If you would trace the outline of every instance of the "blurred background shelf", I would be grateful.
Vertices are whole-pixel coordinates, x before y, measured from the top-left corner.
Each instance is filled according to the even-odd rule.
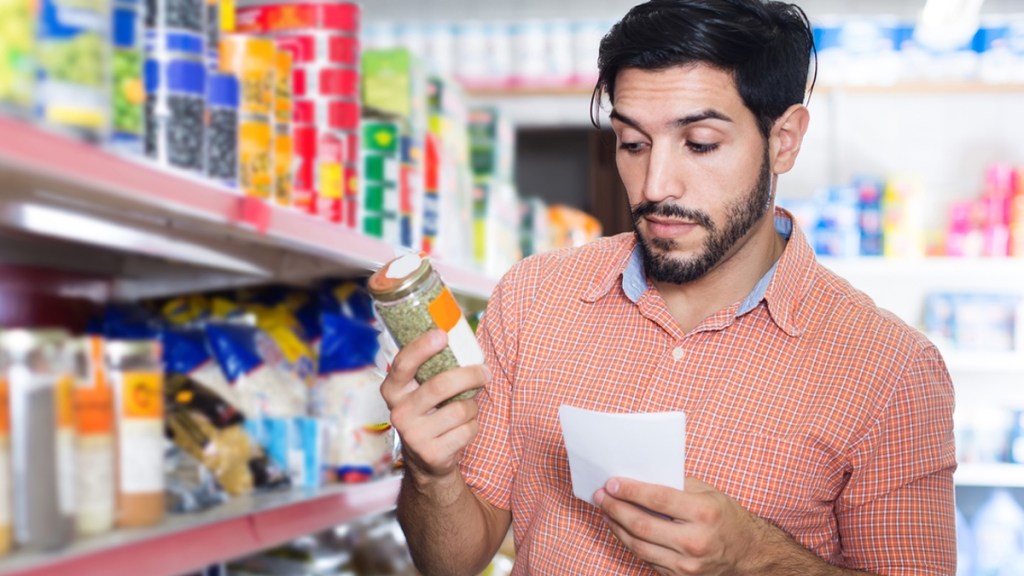
[[[16,554],[0,561],[0,574],[12,576],[134,576],[139,575],[154,576],[178,574],[281,544],[295,538],[386,511],[394,507],[400,483],[400,475],[367,483],[327,487],[319,490],[294,490],[235,498],[208,511],[169,517],[164,523],[151,528],[117,531],[100,536],[80,540],[60,552]]]
[[[294,210],[268,205],[183,173],[162,169],[142,161],[118,156],[91,145],[55,134],[10,118],[0,117],[0,178],[6,183],[0,200],[0,252],[6,263],[46,263],[58,268],[116,276],[115,295],[126,299],[162,296],[185,290],[210,289],[249,283],[296,282],[332,275],[364,276],[397,254],[395,246]],[[440,271],[455,291],[470,298],[487,299],[496,281],[480,273],[439,262]]]

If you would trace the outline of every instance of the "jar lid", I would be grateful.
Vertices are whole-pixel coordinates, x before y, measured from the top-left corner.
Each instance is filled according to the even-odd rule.
[[[371,294],[377,299],[383,301],[393,301],[401,299],[414,292],[419,284],[429,275],[432,269],[429,259],[421,257],[416,254],[412,253],[397,258],[387,263],[369,277],[367,286]]]

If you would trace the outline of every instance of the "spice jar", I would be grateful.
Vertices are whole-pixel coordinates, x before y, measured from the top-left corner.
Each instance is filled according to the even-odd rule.
[[[71,345],[75,384],[74,396],[76,428],[76,503],[76,528],[79,535],[92,535],[112,530],[115,517],[115,460],[113,394],[104,377],[103,338],[98,335],[90,335],[74,341]]]
[[[106,377],[114,396],[117,441],[116,445],[117,525],[121,527],[136,527],[156,524],[164,518],[164,468],[163,379],[161,346],[157,340],[108,340],[104,344]]]
[[[448,343],[446,348],[426,361],[417,371],[415,378],[421,384],[433,377],[452,368],[483,364],[484,356],[473,332],[454,297],[428,259],[409,253],[386,264],[369,278],[368,288],[374,299],[376,309],[392,337],[400,347],[404,347],[417,337],[432,329],[439,328],[448,334]],[[442,403],[471,398],[476,394],[477,388],[462,393]]]
[[[10,397],[12,482],[14,491],[14,541],[18,548],[31,551],[52,550],[66,545],[72,539],[74,508],[74,427],[71,395],[72,387],[65,347],[67,335],[63,330],[33,330],[15,329],[0,333],[0,345],[8,359],[7,375]]]

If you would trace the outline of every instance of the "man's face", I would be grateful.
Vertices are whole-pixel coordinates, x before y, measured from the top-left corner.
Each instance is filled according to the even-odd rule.
[[[734,253],[750,238],[753,229],[768,213],[771,202],[772,177],[767,144],[758,129],[753,114],[744,106],[730,74],[702,64],[655,71],[625,69],[617,76],[612,124],[618,139],[617,165],[628,194],[636,234],[643,252],[646,272],[655,281],[681,284],[697,280]]]

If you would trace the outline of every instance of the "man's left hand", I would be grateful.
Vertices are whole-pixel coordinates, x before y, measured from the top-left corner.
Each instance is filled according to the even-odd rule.
[[[689,477],[685,482],[685,491],[623,478],[612,478],[594,495],[594,500],[604,513],[608,525],[616,537],[640,559],[647,562],[660,574],[717,576],[736,573],[741,561],[748,557],[759,538],[762,522],[728,496],[696,478]]]

